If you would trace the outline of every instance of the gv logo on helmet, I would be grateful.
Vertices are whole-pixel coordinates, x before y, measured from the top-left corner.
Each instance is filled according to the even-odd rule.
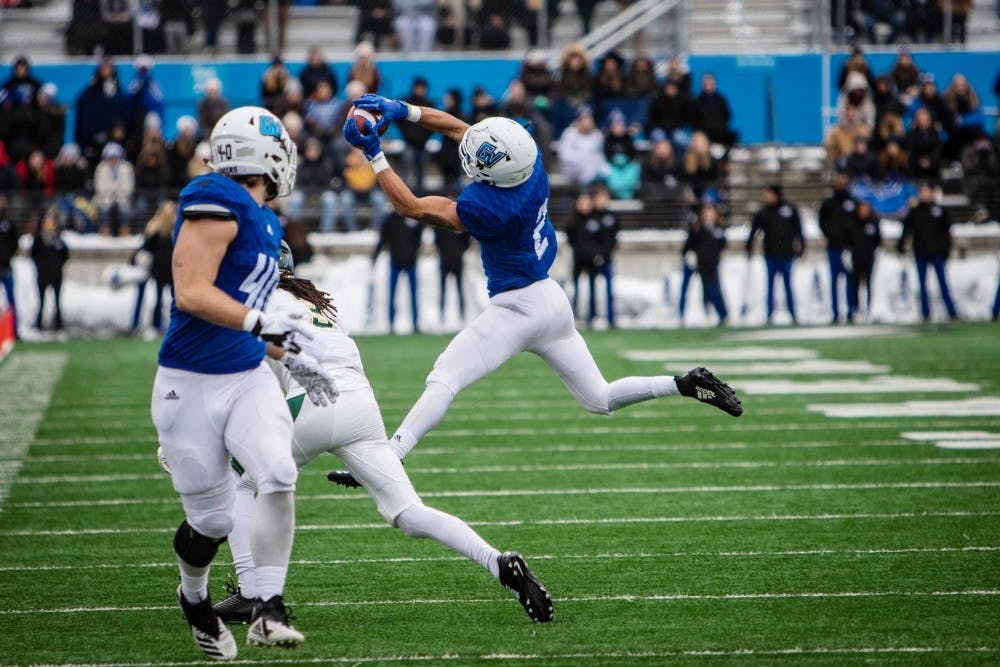
[[[262,136],[270,136],[279,141],[281,140],[281,126],[272,116],[261,115],[259,119],[259,130]]]
[[[488,142],[483,142],[477,150],[475,155],[477,160],[482,163],[487,167],[492,167],[501,160],[508,157],[507,152],[498,151],[496,146]]]

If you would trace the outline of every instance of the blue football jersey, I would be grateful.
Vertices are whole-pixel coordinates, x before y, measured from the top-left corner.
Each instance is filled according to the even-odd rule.
[[[501,188],[474,182],[466,187],[457,199],[457,211],[460,221],[480,245],[488,292],[491,297],[503,292],[524,287],[546,277],[556,255],[557,243],[554,229],[547,212],[549,185],[540,154],[529,179],[520,185],[510,188]]]
[[[237,221],[238,231],[223,257],[214,285],[232,298],[250,307],[263,310],[279,279],[278,263],[279,245],[283,232],[279,220],[271,209],[259,206],[243,186],[229,178],[214,173],[201,176],[191,181],[180,193],[178,220],[174,232],[174,241],[185,222],[183,216],[230,217]],[[220,374],[244,371],[259,365],[265,353],[266,345],[250,333],[213,324],[178,309],[175,301],[171,309],[170,323],[159,353],[159,363],[163,366],[201,373]]]

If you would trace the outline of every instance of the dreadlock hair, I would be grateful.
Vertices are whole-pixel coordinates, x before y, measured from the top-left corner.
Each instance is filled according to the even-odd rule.
[[[280,273],[278,288],[288,292],[297,298],[313,304],[321,314],[335,321],[337,317],[337,307],[333,304],[329,294],[320,290],[309,280],[295,277],[291,272],[284,271]]]

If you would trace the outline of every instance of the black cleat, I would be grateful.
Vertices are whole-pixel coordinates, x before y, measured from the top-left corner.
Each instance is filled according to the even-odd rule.
[[[239,589],[234,588],[229,591],[231,594],[225,599],[216,604],[213,608],[219,619],[226,623],[239,623],[248,624],[251,622],[256,602],[252,599],[243,596]]]
[[[720,380],[709,371],[701,366],[691,370],[683,376],[676,376],[675,381],[681,395],[712,405],[736,417],[743,415],[743,408],[740,400],[732,388]]]
[[[237,654],[237,649],[234,637],[218,617],[214,611],[209,597],[195,604],[189,603],[184,596],[179,586],[176,593],[178,602],[191,629],[196,645],[209,657],[219,660],[229,660],[235,658]]]
[[[362,486],[349,471],[331,471],[327,473],[327,480],[329,481],[348,488],[358,488]]]
[[[277,595],[264,602],[258,599],[247,637],[247,643],[251,645],[270,647],[277,646],[285,648],[296,648],[304,642],[304,636],[290,624],[282,596]]]
[[[500,583],[515,593],[526,612],[533,621],[539,623],[550,622],[553,617],[553,607],[551,598],[545,587],[531,572],[522,556],[516,552],[508,551],[498,557]]]

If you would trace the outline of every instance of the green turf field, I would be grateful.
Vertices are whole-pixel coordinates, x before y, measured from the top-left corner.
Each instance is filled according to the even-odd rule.
[[[1000,449],[1000,373],[1000,327],[963,324],[862,339],[737,342],[732,331],[603,332],[587,338],[607,377],[684,369],[689,362],[656,360],[671,349],[757,358],[708,362],[735,384],[754,382],[740,420],[688,399],[669,398],[638,405],[607,418],[583,412],[539,359],[523,354],[458,397],[446,419],[407,459],[407,470],[428,503],[466,519],[498,548],[520,550],[555,598],[555,621],[533,625],[516,601],[478,566],[427,540],[413,540],[385,525],[366,495],[324,481],[336,459],[320,459],[300,475],[298,528],[286,596],[307,642],[294,653],[247,647],[244,627],[235,628],[242,664],[395,664],[582,665],[753,662],[984,664],[1000,662]],[[0,487],[8,486],[0,515],[0,664],[174,665],[204,663],[173,600],[177,581],[170,540],[182,516],[179,503],[155,459],[155,434],[147,409],[158,344],[119,340],[19,347],[0,367]],[[363,337],[359,343],[391,433],[420,392],[424,378],[447,337]],[[907,401],[931,401],[911,416],[831,417],[808,406],[851,403],[870,408]],[[836,381],[905,382],[906,391],[836,393]],[[212,596],[222,599],[229,558],[224,547],[212,575]],[[768,348],[789,358],[766,367]],[[803,393],[808,386],[830,387],[831,394]],[[955,417],[955,404],[981,414]]]

